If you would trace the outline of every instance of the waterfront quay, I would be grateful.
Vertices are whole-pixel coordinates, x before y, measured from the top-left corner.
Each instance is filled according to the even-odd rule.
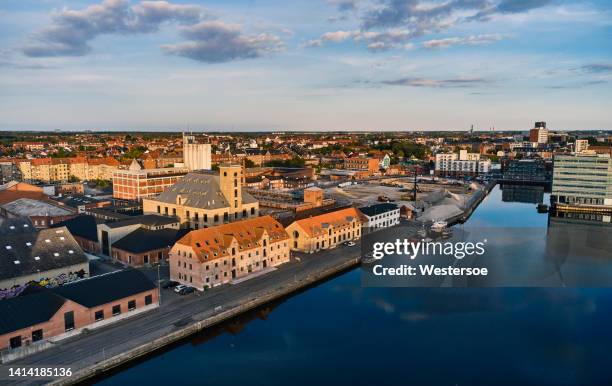
[[[208,327],[229,319],[249,310],[314,284],[326,278],[359,265],[360,259],[360,245],[358,241],[354,247],[344,246],[314,254],[293,253],[291,261],[264,275],[257,276],[238,284],[219,286],[204,292],[183,296],[176,296],[171,289],[161,289],[161,306],[155,310],[135,316],[108,327],[85,332],[78,336],[57,342],[54,347],[10,363],[11,367],[54,367],[71,368],[72,377],[52,380],[51,385],[66,385],[84,381],[109,370],[150,353]],[[23,384],[44,383],[49,381],[34,381],[30,379],[10,384]]]

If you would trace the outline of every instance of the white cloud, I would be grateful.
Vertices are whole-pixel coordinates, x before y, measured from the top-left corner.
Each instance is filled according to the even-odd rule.
[[[509,35],[503,34],[482,34],[480,35],[473,35],[462,37],[453,37],[440,39],[428,40],[423,42],[422,46],[429,49],[435,49],[446,48],[458,45],[483,45],[490,44],[494,42],[500,41],[509,37]]]

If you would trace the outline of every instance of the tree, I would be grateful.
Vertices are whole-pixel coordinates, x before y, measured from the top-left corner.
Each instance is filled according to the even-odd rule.
[[[256,166],[254,162],[250,159],[246,158],[244,160],[244,164],[245,168],[252,168]]]

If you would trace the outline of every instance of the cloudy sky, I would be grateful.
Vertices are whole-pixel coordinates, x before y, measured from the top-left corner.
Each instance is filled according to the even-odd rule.
[[[0,129],[102,129],[201,130],[401,130],[468,129],[471,123],[478,129],[527,129],[540,119],[557,129],[612,128],[612,2],[605,0],[580,1],[546,0],[250,0],[201,1],[75,0],[1,0],[0,5]]]

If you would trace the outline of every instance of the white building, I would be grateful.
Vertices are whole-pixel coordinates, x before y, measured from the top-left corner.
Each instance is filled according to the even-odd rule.
[[[588,150],[589,145],[588,140],[584,140],[576,139],[575,142],[575,153],[581,153]]]
[[[389,203],[382,203],[360,208],[359,209],[360,211],[367,220],[363,225],[372,229],[385,228],[399,224],[400,218],[400,210],[397,205]]]
[[[436,154],[435,171],[437,175],[478,175],[488,173],[491,167],[491,163],[489,159],[481,160],[479,153],[468,153],[467,150],[460,150],[459,154],[453,153],[442,153]]]
[[[211,143],[199,143],[195,135],[183,135],[183,156],[184,164],[190,171],[199,170],[211,170],[212,166],[211,161]]]

